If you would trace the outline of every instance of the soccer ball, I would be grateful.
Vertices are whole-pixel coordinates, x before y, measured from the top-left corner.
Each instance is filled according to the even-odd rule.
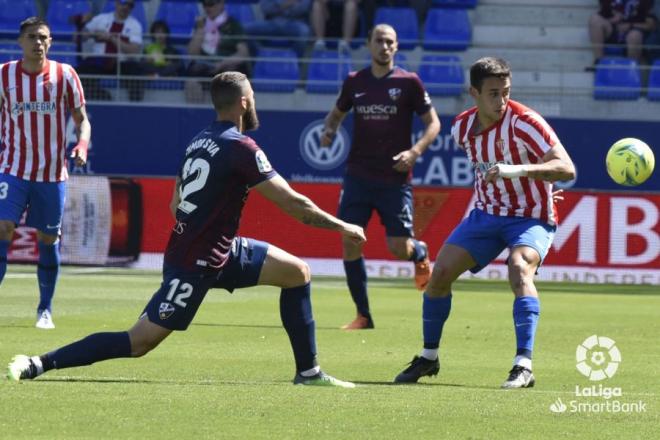
[[[610,148],[607,154],[606,161],[607,171],[610,177],[618,184],[626,186],[635,186],[640,184],[647,180],[654,170],[655,160],[652,150],[647,144],[640,140],[635,138],[624,138],[614,143]]]

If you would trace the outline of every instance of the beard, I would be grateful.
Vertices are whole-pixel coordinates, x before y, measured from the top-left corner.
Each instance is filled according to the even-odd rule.
[[[253,106],[249,106],[251,107],[247,108],[242,120],[243,124],[243,131],[247,131],[256,130],[259,126],[259,122],[256,110]]]

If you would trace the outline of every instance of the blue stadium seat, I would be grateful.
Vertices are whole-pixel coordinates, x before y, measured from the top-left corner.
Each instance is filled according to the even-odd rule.
[[[263,48],[259,50],[257,60],[254,65],[253,77],[252,82],[255,90],[259,91],[280,92],[292,92],[296,89],[300,76],[297,57],[295,52],[290,49]]]
[[[75,44],[71,42],[60,42],[54,41],[49,49],[48,58],[59,62],[69,64],[75,67],[77,64],[77,49]]]
[[[20,23],[27,18],[33,16],[37,15],[36,5],[34,0],[0,0],[0,33],[4,36],[18,37]]]
[[[13,42],[9,42],[7,43],[0,43],[0,63],[5,63],[9,61],[17,60],[22,58],[22,51],[20,47],[17,43]]]
[[[200,15],[199,7],[199,3],[195,2],[189,2],[185,3],[175,0],[161,0],[161,1],[155,16],[155,20],[162,20],[166,22],[170,29],[170,34],[179,38],[188,41],[195,24],[196,17]]]
[[[137,0],[133,9],[130,14],[139,21],[143,29],[143,33],[148,32],[149,26],[148,28],[145,9],[141,0]],[[108,0],[105,5],[102,11],[105,12],[113,12],[115,9],[115,4],[114,0]]]
[[[50,27],[52,34],[56,36],[59,34],[66,35],[70,35],[78,29],[70,22],[70,18],[75,15],[80,15],[90,11],[90,2],[87,0],[50,0],[46,17],[46,20]]]
[[[429,10],[424,28],[424,36],[423,47],[428,50],[465,50],[470,44],[472,37],[472,30],[467,11],[463,9],[444,9],[437,8]]]
[[[243,3],[227,3],[225,6],[227,11],[229,15],[237,20],[242,24],[250,23],[256,20],[253,8],[251,4]]]
[[[427,90],[431,95],[452,96],[458,96],[463,92],[464,84],[464,73],[459,56],[450,55],[423,55],[418,73],[420,78],[424,83]]]
[[[660,60],[656,60],[651,67],[648,83],[648,92],[647,96],[649,100],[654,101],[660,101]]]
[[[306,91],[310,93],[337,93],[341,84],[348,74],[351,67],[351,57],[345,54],[341,54],[337,51],[330,50],[326,51],[314,51],[311,56],[311,61],[309,65],[306,87]]]
[[[395,7],[381,7],[377,9],[374,20],[374,24],[386,23],[392,26],[397,33],[399,44],[399,48],[405,50],[414,48],[418,44],[419,36],[419,30],[416,12],[412,8],[404,7],[397,8]]]
[[[432,0],[432,7],[441,7],[462,8],[475,8],[477,4],[477,0]]]
[[[640,97],[641,87],[640,71],[637,62],[631,59],[615,57],[606,57],[601,59],[596,68],[594,80],[594,98],[598,100],[635,100]]]

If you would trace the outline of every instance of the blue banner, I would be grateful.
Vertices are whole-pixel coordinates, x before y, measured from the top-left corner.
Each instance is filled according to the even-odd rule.
[[[199,131],[215,119],[213,110],[157,107],[90,105],[88,110],[92,124],[92,142],[88,169],[72,171],[115,175],[171,176],[176,173],[188,142]],[[331,148],[320,148],[319,140],[325,113],[317,112],[275,111],[259,111],[260,130],[249,133],[265,151],[276,170],[290,181],[329,182],[340,182],[350,146],[350,134],[352,130],[352,118],[349,113]],[[548,119],[574,161],[577,169],[577,180],[566,185],[584,189],[625,189],[612,181],[606,173],[605,157],[610,145],[620,138],[633,137],[641,139],[657,152],[660,145],[660,125],[656,122]],[[452,117],[441,117],[442,132],[414,168],[414,183],[418,185],[471,186],[473,182],[473,173],[464,153],[456,147],[449,133]],[[656,170],[652,177],[636,190],[660,191],[660,171]],[[416,117],[413,138],[421,135],[423,125]]]

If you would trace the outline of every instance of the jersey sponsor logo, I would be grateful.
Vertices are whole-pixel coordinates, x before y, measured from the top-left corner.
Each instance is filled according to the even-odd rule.
[[[167,302],[162,302],[159,306],[159,317],[161,320],[165,320],[169,318],[174,312],[175,308],[171,303]]]
[[[393,101],[397,101],[401,95],[402,92],[400,88],[390,88],[388,91],[389,96]]]
[[[265,153],[261,150],[256,152],[255,158],[258,169],[260,173],[265,174],[271,172],[273,169]]]
[[[371,105],[360,105],[355,107],[356,112],[361,115],[397,115],[398,110],[396,105],[373,104]]]
[[[326,147],[320,146],[320,141],[324,126],[324,120],[320,119],[312,122],[305,127],[302,131],[299,140],[299,146],[302,157],[306,164],[315,169],[320,170],[332,170],[342,165],[348,155],[350,142],[348,134],[344,128],[340,126],[335,137],[330,145]]]
[[[56,112],[57,106],[55,102],[49,101],[33,101],[29,102],[18,102],[13,104],[11,111],[13,115],[19,115],[25,112],[34,112],[42,114],[52,114]]]
[[[509,162],[505,161],[493,161],[491,162],[477,162],[473,164],[474,169],[478,170],[483,174],[485,175],[488,170],[494,166],[498,164],[510,164]]]
[[[173,231],[179,235],[180,235],[184,233],[186,225],[186,223],[182,222],[177,220],[173,229],[175,230]]]

